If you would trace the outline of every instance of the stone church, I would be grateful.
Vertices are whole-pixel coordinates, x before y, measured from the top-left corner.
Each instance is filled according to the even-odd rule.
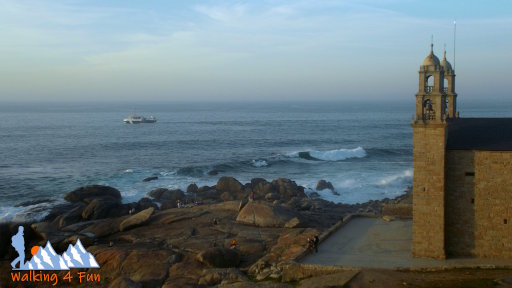
[[[441,62],[433,52],[432,43],[430,53],[425,59],[419,70],[419,84],[416,96],[416,112],[412,119],[413,137],[413,235],[412,252],[413,256],[443,259],[451,257],[467,257],[512,259],[512,118],[459,118],[455,88],[455,71],[446,59],[446,51]]]

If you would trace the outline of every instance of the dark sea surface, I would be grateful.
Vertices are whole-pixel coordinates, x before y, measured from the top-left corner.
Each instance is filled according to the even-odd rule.
[[[338,202],[353,203],[398,196],[412,183],[412,130],[410,124],[415,102],[381,102],[300,103],[196,103],[82,104],[78,103],[52,104],[21,104],[3,103],[0,108],[0,221],[29,219],[42,216],[51,205],[61,202],[64,194],[78,187],[91,184],[110,185],[120,190],[125,202],[137,201],[155,187],[186,189],[188,184],[213,185],[223,175],[233,176],[244,183],[255,177],[261,177],[270,180],[280,177],[289,178],[306,187],[312,192],[320,179],[331,181],[340,195],[335,195],[328,190],[318,191],[322,198]],[[491,104],[483,102],[463,103],[459,102],[460,117],[512,117],[512,104]],[[124,124],[122,120],[133,112],[134,107],[139,115],[157,117],[158,123],[136,125]],[[22,202],[48,198],[53,202],[21,207],[13,207]],[[158,175],[157,181],[142,182],[143,178]]]

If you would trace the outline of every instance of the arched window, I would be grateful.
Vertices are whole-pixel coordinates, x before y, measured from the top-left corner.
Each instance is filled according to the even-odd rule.
[[[424,99],[424,105],[423,105],[425,110],[427,111],[431,111],[432,109],[432,104],[430,99],[426,99],[425,101]]]
[[[434,120],[435,118],[435,111],[433,108],[433,104],[431,100],[432,99],[425,99],[423,103],[423,114],[424,120]]]
[[[445,78],[444,80],[444,84],[443,88],[444,86],[444,91],[445,93],[449,91],[449,83],[448,79]]]
[[[425,91],[428,93],[432,92],[434,84],[434,79],[433,75],[428,75],[430,76],[427,76],[426,82]]]

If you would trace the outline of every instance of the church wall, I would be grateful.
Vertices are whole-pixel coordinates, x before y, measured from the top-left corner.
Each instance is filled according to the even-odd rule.
[[[475,168],[475,214],[476,222],[475,245],[475,253],[477,257],[492,258],[505,258],[512,259],[512,151],[501,152],[499,151],[476,151],[474,160]]]
[[[484,258],[505,258],[512,259],[512,151],[447,151],[446,158],[446,249],[447,255],[456,257],[467,256],[474,256]]]
[[[445,259],[444,217],[445,217],[444,201],[445,181],[444,177],[445,153],[445,124],[425,124],[421,123],[413,124],[413,166],[414,170],[413,183],[413,233],[412,254],[416,257],[423,257]]]
[[[453,256],[454,257],[475,256],[475,206],[474,201],[475,197],[474,172],[474,163],[475,151],[459,151],[448,150],[446,154],[446,195],[445,199],[446,203],[446,225],[445,229],[446,241],[446,251],[447,257]]]

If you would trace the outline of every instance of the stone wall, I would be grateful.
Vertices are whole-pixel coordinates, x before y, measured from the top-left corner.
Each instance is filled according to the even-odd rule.
[[[475,154],[475,207],[476,213],[475,254],[478,257],[491,258],[505,258],[512,259],[512,156],[512,152],[488,151],[477,151]]]
[[[474,159],[475,155],[474,151],[452,151],[448,150],[446,156],[446,226],[445,230],[446,240],[446,255],[453,257],[475,256],[475,208],[474,201],[475,197],[474,184]]]
[[[401,219],[408,219],[412,218],[412,204],[384,204],[382,207],[382,216],[386,216],[395,217]]]
[[[510,222],[512,217],[512,152],[496,151],[448,151],[446,159],[447,164],[446,171],[447,176],[446,187],[446,249],[448,255],[457,257],[466,256],[472,256],[484,258],[503,258],[512,259],[512,226]]]
[[[445,214],[445,197],[444,193],[445,189],[445,162],[446,124],[425,124],[419,122],[412,125],[413,129],[413,167],[414,171],[413,182],[413,234],[412,253],[414,257],[423,257],[445,259],[445,224],[444,220]]]

